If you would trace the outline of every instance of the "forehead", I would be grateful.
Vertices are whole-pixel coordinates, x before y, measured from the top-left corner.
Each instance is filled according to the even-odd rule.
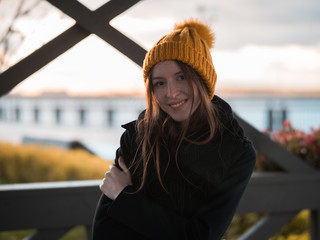
[[[156,77],[169,74],[174,74],[182,71],[179,65],[176,61],[172,60],[167,60],[158,63],[153,67],[152,76],[153,78]]]

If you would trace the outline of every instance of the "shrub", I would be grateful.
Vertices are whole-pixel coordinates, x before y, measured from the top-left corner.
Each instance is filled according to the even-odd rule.
[[[284,147],[290,152],[298,156],[316,169],[320,170],[320,127],[317,129],[311,128],[310,133],[306,133],[300,130],[294,129],[289,121],[284,121],[283,125],[281,130],[278,130],[271,134],[267,130],[266,132],[272,139],[280,144]],[[256,171],[281,171],[281,168],[274,163],[270,162],[266,157],[258,153],[257,156]]]
[[[262,218],[265,214],[259,213],[248,213],[244,214],[236,214],[232,220],[232,221],[225,234],[224,235],[223,239],[231,240],[235,240],[237,239],[246,231]]]
[[[274,236],[268,240],[293,240],[298,239],[305,240],[309,240],[309,220],[310,214],[308,210],[303,210],[298,214],[287,224]],[[234,240],[238,239],[242,234],[257,222],[263,217],[268,214],[254,213],[249,213],[247,214],[237,214],[233,219],[229,227],[224,235],[223,239]]]
[[[303,210],[291,221],[281,229],[281,231],[270,239],[271,240],[293,240],[297,239],[302,240],[309,240],[309,222],[310,212],[307,210]]]
[[[93,179],[100,179],[109,168],[111,161],[106,161],[83,150],[69,150],[51,146],[50,147],[46,147],[38,145],[15,145],[7,143],[0,143],[0,183],[19,183],[34,182],[59,181]]]

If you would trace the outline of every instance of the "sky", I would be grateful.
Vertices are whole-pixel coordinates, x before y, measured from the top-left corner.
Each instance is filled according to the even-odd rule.
[[[241,91],[275,91],[284,93],[291,92],[306,92],[315,91],[320,93],[320,0],[230,0],[226,1],[210,0],[143,0],[110,22],[113,26],[148,50],[164,35],[172,31],[174,23],[192,17],[205,22],[211,26],[216,36],[215,46],[212,52],[213,62],[218,75],[217,91],[223,92],[231,89]],[[93,34],[70,50],[24,81],[13,89],[12,93],[36,94],[42,91],[64,91],[74,94],[105,94],[115,92],[144,92],[144,87],[141,68]],[[61,32],[74,24],[73,20],[65,16],[45,1],[41,1],[32,11],[30,15],[18,19],[14,24],[14,28],[23,33],[23,42],[18,34],[11,36],[11,48],[2,69],[13,64]],[[12,10],[20,0],[1,0],[0,5],[0,19],[2,23],[9,22],[13,15]],[[81,2],[93,10],[104,2],[99,0],[81,0]],[[35,0],[26,0],[25,8],[32,5]]]

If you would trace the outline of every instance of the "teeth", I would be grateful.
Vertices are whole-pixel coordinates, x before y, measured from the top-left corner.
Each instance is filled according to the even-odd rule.
[[[176,104],[172,104],[171,107],[175,108],[180,106],[186,101],[181,101],[181,102]]]

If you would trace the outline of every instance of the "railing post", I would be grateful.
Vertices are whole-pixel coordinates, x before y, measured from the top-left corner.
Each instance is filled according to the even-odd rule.
[[[298,212],[284,212],[282,213],[271,213],[267,216],[258,221],[257,223],[248,230],[243,235],[238,238],[238,240],[267,240],[280,230],[282,226],[289,222],[297,213]]]
[[[88,240],[92,239],[92,226],[90,225],[86,225],[85,228],[85,239]]]
[[[316,210],[311,210],[310,213],[310,240],[320,240],[320,210],[318,209]]]

